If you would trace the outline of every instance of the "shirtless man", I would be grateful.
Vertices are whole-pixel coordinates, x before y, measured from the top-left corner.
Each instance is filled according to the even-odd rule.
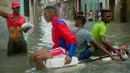
[[[20,15],[19,11],[20,13],[20,3],[18,1],[14,1],[13,3],[12,1],[12,7],[13,13],[7,13],[3,11],[0,10],[0,16],[1,16],[6,19],[7,19],[7,23],[9,35],[8,48],[7,54],[8,56],[12,55],[16,53],[20,53],[27,52],[27,44],[25,40],[24,39],[23,31],[21,27],[21,25],[25,23],[26,21],[24,17]]]

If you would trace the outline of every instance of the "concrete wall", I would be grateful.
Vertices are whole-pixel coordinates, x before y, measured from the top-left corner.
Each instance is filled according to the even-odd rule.
[[[130,21],[130,0],[127,0],[127,19],[129,23]]]
[[[6,49],[7,48],[8,34],[7,24],[6,19],[5,19],[0,16],[0,51],[2,49]],[[0,10],[2,10],[6,12],[12,12],[11,7],[12,0],[0,0]]]
[[[114,15],[114,21],[115,21],[119,22],[121,19],[121,15],[120,17],[121,13],[121,10],[120,12],[121,6],[120,0],[115,0],[115,6],[114,10],[115,8]]]
[[[114,12],[114,20],[120,22],[125,22],[130,21],[130,17],[129,19],[130,15],[130,0],[115,0],[115,5],[113,10]],[[114,1],[112,0],[111,0],[112,2]]]
[[[85,11],[85,3],[86,5],[86,12],[89,12],[91,10],[94,12],[99,9],[99,0],[81,0],[81,9],[84,13]]]
[[[105,0],[99,0],[99,3],[102,3],[102,7],[104,10],[105,6]]]
[[[99,0],[99,3],[102,3],[102,8],[105,9],[109,9],[109,0]],[[115,0],[113,0],[113,1],[114,1]]]
[[[75,5],[74,4],[74,0],[68,0],[67,3],[68,3],[67,10],[68,8],[67,15],[68,19],[74,19],[74,11]]]

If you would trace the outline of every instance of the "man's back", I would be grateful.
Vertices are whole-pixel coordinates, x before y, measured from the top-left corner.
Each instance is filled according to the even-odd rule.
[[[76,37],[77,41],[77,47],[76,51],[78,54],[82,52],[82,51],[86,49],[87,43],[88,43],[92,40],[94,39],[91,33],[86,30],[87,29],[81,28],[75,28],[73,29],[72,30],[72,31]]]
[[[95,39],[98,43],[101,43],[100,36],[102,35],[106,36],[106,24],[102,21],[98,22],[97,23],[93,25],[92,30],[92,34]]]

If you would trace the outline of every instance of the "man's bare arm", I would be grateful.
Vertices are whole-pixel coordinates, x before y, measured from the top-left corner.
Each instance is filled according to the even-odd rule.
[[[101,35],[100,37],[102,38],[100,38],[102,43],[103,44],[109,48],[114,51],[115,50],[113,46],[108,42],[106,41],[104,36]]]
[[[8,13],[4,12],[5,11],[0,10],[0,16],[1,16],[7,19],[8,17]]]
[[[102,51],[108,55],[108,56],[113,57],[113,55],[109,52],[102,46],[99,44],[94,40],[91,41],[91,42],[94,46]]]
[[[99,49],[105,53],[114,60],[118,60],[116,61],[120,60],[120,57],[118,56],[114,56],[102,46],[99,44],[94,40],[91,41],[91,42],[95,47]]]

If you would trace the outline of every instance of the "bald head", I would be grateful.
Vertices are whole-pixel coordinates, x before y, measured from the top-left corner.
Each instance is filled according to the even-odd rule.
[[[56,8],[52,6],[46,6],[48,7],[44,8],[44,10],[48,11],[48,12],[53,14],[56,15]]]
[[[48,7],[44,8],[44,17],[47,22],[51,22],[56,15],[57,17],[56,12],[56,11],[55,7],[51,6],[46,6]]]

